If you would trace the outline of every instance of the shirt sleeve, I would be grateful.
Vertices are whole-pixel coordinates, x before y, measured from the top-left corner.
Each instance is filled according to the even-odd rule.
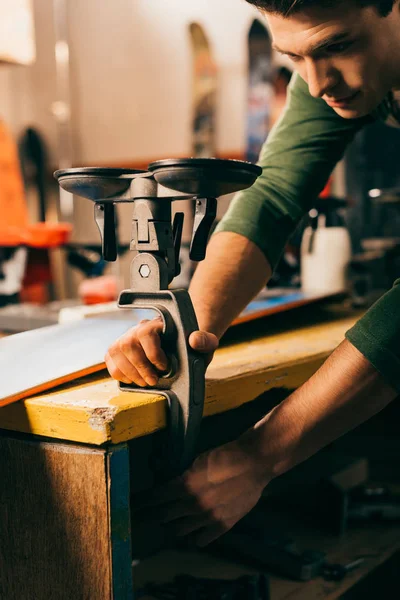
[[[400,394],[400,279],[398,279],[391,290],[381,297],[357,323],[346,333],[346,337],[386,379]]]
[[[372,120],[371,117],[347,120],[340,117],[321,99],[313,98],[309,93],[307,84],[296,74],[289,85],[287,106],[281,118],[271,132],[261,151],[259,163],[263,170],[262,174],[251,188],[237,194],[232,201],[228,211],[217,227],[216,232],[229,231],[243,235],[255,243],[265,254],[272,268],[276,266],[288,238],[304,214],[311,206],[324,187],[331,172],[336,164],[342,157],[347,146],[361,127]]]

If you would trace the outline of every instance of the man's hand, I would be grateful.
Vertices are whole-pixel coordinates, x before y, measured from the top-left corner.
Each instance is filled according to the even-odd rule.
[[[150,518],[164,523],[172,535],[180,537],[187,536],[198,546],[202,547],[207,545],[229,530],[257,504],[264,488],[270,480],[262,466],[249,448],[243,447],[240,439],[198,457],[191,468],[184,475],[161,487],[153,490],[150,496],[146,493],[144,507],[152,507],[150,514],[146,513]]]
[[[153,491],[143,504],[153,506],[151,517],[155,520],[160,519],[178,536],[190,535],[198,546],[205,546],[230,529],[256,505],[265,486],[273,479],[307,458],[337,438],[375,414],[397,397],[397,393],[354,346],[345,340],[309,380],[271,411],[237,440],[200,456],[183,476],[164,486]]]
[[[161,337],[163,326],[161,317],[150,321],[143,321],[137,326],[131,329],[117,340],[109,349],[105,357],[106,366],[111,376],[117,380],[129,384],[133,383],[139,387],[156,386],[161,374],[169,370],[168,360],[162,348]],[[213,334],[202,331],[195,331],[189,338],[189,343],[192,349],[208,355],[207,364],[211,362],[213,354],[218,346],[218,338]]]

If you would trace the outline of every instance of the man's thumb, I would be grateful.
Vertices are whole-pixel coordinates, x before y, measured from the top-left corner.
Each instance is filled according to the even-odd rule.
[[[199,352],[206,353],[211,353],[215,351],[218,346],[219,342],[217,337],[213,334],[208,332],[202,331],[195,331],[190,335],[189,339],[189,343],[192,348],[193,349]]]

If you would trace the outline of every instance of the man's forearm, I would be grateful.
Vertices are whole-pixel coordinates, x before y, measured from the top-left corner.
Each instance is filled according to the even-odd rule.
[[[258,460],[263,464],[268,475],[274,477],[287,471],[339,437],[379,412],[397,396],[397,392],[384,380],[382,376],[351,343],[345,340],[324,364],[308,381],[268,414],[265,418],[243,436],[243,443],[249,444]]]
[[[265,286],[271,275],[271,269],[266,258],[260,249],[252,242],[239,234],[228,232],[215,233],[208,246],[206,259],[198,265],[189,290],[198,320],[200,329],[214,333],[219,339],[234,319],[245,307],[252,298]]]

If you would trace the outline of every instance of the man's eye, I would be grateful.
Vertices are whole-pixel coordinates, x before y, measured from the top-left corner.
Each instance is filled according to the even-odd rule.
[[[339,54],[345,52],[352,44],[352,42],[343,42],[341,43],[333,44],[326,48],[326,52],[330,54]]]

